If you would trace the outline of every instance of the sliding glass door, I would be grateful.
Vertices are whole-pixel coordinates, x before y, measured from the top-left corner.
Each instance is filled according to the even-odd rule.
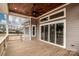
[[[64,35],[63,37],[64,33],[63,35],[64,29],[64,23],[57,23],[56,26],[56,44],[63,45]]]
[[[45,40],[45,33],[44,28],[45,30],[44,26],[41,26],[41,40]]]
[[[50,24],[50,42],[60,45],[63,45],[64,37],[64,23],[56,23],[54,24]]]
[[[55,43],[55,24],[50,24],[50,42]]]
[[[45,25],[41,25],[41,40],[47,41],[61,46],[64,46],[64,35],[65,37],[64,32],[65,28],[64,25],[65,27],[64,23],[66,22],[62,21],[61,22],[57,22],[49,23]],[[48,38],[49,38],[49,39],[48,40]]]
[[[47,41],[48,41],[48,25],[43,25],[45,26],[41,26],[41,39]]]
[[[48,41],[48,25],[45,25],[45,41]]]

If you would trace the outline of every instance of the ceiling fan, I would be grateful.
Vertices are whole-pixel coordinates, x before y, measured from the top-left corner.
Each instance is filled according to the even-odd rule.
[[[32,9],[32,14],[35,18],[37,15],[37,10],[35,8],[36,4],[34,2]]]
[[[37,4],[34,3],[32,9],[32,16],[36,17],[42,14],[43,13],[43,9],[41,8],[36,9],[38,8],[36,8]]]

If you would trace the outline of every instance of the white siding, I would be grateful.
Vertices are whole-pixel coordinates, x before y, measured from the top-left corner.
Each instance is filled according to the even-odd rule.
[[[77,51],[79,50],[79,4],[71,4],[66,7],[67,9],[67,23],[66,21],[67,25],[67,32],[66,30],[67,37],[66,40],[67,40],[66,44],[67,42],[67,47],[66,45],[67,49],[68,49],[72,50]],[[72,46],[73,45],[75,46]]]

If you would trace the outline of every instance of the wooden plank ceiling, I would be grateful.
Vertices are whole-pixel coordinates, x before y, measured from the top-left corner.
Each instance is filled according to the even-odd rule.
[[[9,8],[9,12],[13,12],[21,14],[28,16],[38,17],[39,16],[51,10],[60,6],[64,4],[65,3],[10,3],[8,4]]]

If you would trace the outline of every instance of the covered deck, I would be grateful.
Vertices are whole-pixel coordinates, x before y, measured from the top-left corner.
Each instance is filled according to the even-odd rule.
[[[8,42],[8,46],[6,50],[5,56],[74,56],[75,54],[75,56],[79,55],[79,53],[72,51],[61,48],[47,43],[43,42],[39,40],[23,40],[23,41],[20,39],[16,37],[16,39],[15,41],[14,38],[10,36],[10,39],[14,39],[13,40],[9,40]],[[14,35],[14,37],[15,37],[15,36]]]

